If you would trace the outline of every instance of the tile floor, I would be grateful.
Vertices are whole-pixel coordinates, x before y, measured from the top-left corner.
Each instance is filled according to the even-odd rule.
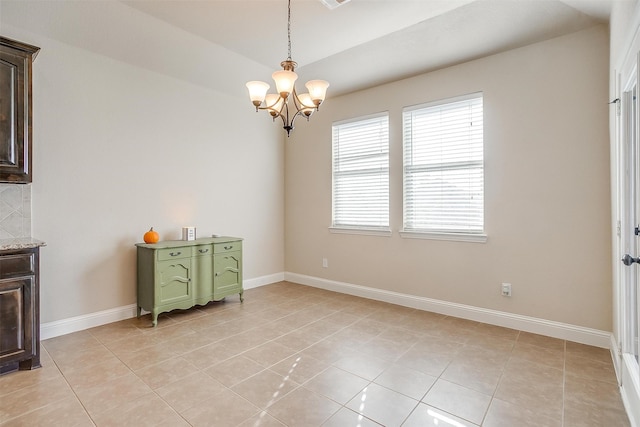
[[[17,372],[0,377],[0,426],[206,426],[281,427],[462,426],[511,427],[538,426],[628,426],[608,350],[283,282],[246,291],[244,304],[235,296],[207,306],[161,315],[157,328],[151,328],[149,315],[42,341],[42,369]]]

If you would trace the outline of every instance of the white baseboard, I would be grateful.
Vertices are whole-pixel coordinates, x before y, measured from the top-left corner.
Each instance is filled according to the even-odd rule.
[[[286,272],[244,280],[244,289],[251,289],[285,280],[305,285],[400,305],[481,322],[525,331],[605,348],[611,348],[611,334],[607,332],[558,322],[449,302],[395,292]],[[136,304],[129,305],[51,322],[40,324],[40,335],[43,340],[130,318],[136,316]]]
[[[285,272],[284,277],[287,281],[352,295],[391,303],[404,306],[490,324],[548,336],[599,347],[604,348],[610,348],[611,338],[612,333],[564,323],[499,311],[422,297],[330,280],[288,272]]]
[[[265,276],[258,277],[256,278],[243,280],[243,287],[246,291],[246,289],[251,289],[270,284],[279,282],[284,280],[285,272],[281,272],[279,273],[273,274]]]
[[[638,372],[637,365],[631,354],[624,354],[621,361],[622,369],[621,386],[620,391],[623,402],[632,427],[640,427],[640,381],[638,377]]]
[[[40,338],[43,340],[71,333],[114,322],[131,318],[137,316],[136,308],[136,304],[132,304],[125,306],[119,307],[88,314],[46,323],[40,324]]]
[[[40,339],[44,340],[94,327],[135,317],[137,314],[137,307],[135,303],[130,305],[124,306],[93,313],[41,324],[40,327]],[[255,288],[284,280],[284,272],[270,275],[249,279],[243,281],[243,286],[245,290]]]

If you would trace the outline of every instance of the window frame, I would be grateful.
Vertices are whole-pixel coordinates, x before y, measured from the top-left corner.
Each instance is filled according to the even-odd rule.
[[[347,234],[357,234],[379,236],[389,236],[392,234],[390,224],[390,195],[391,191],[390,184],[390,151],[391,147],[390,138],[390,116],[389,111],[383,111],[377,113],[365,115],[338,121],[332,123],[332,142],[331,147],[332,151],[331,174],[332,181],[331,192],[331,224],[328,230],[332,233]],[[336,223],[336,198],[337,194],[336,179],[336,167],[338,160],[336,158],[336,141],[335,137],[336,127],[348,125],[371,120],[379,118],[386,119],[386,176],[387,180],[386,203],[386,216],[387,224],[379,226],[363,224],[358,224]]]
[[[482,177],[481,181],[482,197],[482,230],[459,230],[440,228],[417,228],[407,227],[408,198],[407,189],[407,181],[408,177],[407,168],[407,151],[408,149],[406,116],[417,110],[425,110],[431,108],[477,99],[482,100],[482,114],[484,122],[484,96],[483,92],[476,92],[470,94],[443,99],[421,104],[405,107],[402,111],[402,179],[403,187],[402,196],[403,200],[402,227],[400,231],[400,235],[405,238],[444,240],[483,243],[487,241],[485,214],[485,169],[484,150],[485,146],[484,129],[484,123],[482,131],[482,146],[481,148],[482,158],[480,162]],[[443,162],[441,170],[447,170],[447,164]],[[471,170],[471,161],[468,167]],[[438,170],[435,166],[432,170]]]

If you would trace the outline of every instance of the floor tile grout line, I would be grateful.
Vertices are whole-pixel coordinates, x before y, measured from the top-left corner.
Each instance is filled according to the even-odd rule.
[[[505,373],[506,367],[510,360],[512,359],[516,344],[520,335],[521,331],[519,330],[515,340],[509,356],[503,367],[500,375],[497,382],[492,394],[489,404],[486,409],[480,424],[481,427],[485,422],[491,406],[496,398],[495,396],[500,386],[503,377]]]
[[[96,422],[89,412],[85,404],[77,393],[75,389],[71,384],[61,368],[54,358],[49,352],[49,351],[45,349],[51,360],[69,388],[78,402],[82,407],[87,416],[94,426],[96,426]],[[24,415],[30,413],[28,412],[20,415]]]

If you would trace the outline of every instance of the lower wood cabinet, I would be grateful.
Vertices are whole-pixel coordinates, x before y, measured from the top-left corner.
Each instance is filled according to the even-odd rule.
[[[39,265],[39,247],[24,249],[0,251],[0,374],[19,369],[32,369],[40,367],[39,338],[39,279],[38,275]]]
[[[242,239],[231,237],[202,238],[192,241],[169,241],[152,244],[137,244],[137,293],[138,317],[143,309],[152,313],[153,326],[157,326],[157,318],[160,313],[178,309],[187,309],[195,305],[203,305],[213,300],[219,300],[229,295],[238,294],[243,302],[242,267]]]

